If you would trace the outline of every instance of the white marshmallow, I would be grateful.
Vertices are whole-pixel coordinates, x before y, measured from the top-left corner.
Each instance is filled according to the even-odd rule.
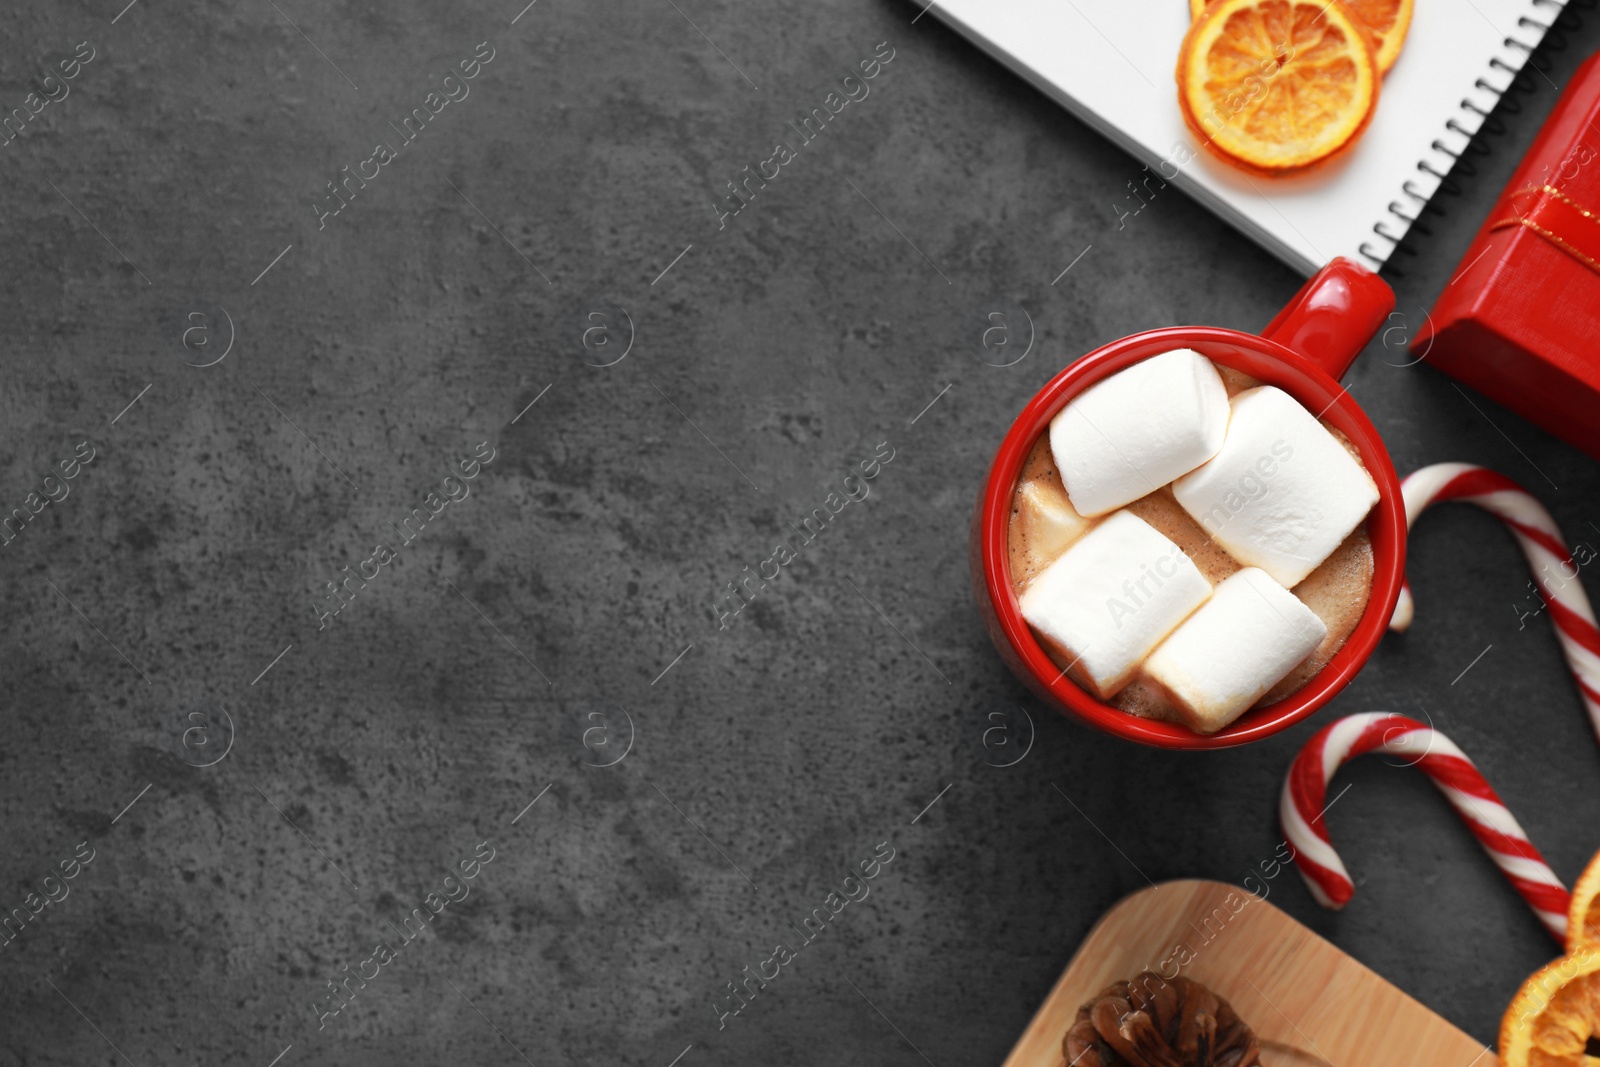
[[[1021,612],[1044,644],[1073,664],[1067,673],[1101,699],[1109,699],[1130,680],[1147,654],[1211,594],[1210,584],[1180,547],[1133,513],[1123,511],[1110,516],[1081,537],[1027,587],[1020,600]]]
[[[1023,539],[1030,571],[1042,569],[1057,558],[1090,527],[1091,523],[1075,510],[1064,493],[1053,483],[1028,481],[1017,492],[1015,502],[1017,528]]]
[[[1176,499],[1201,527],[1239,562],[1263,569],[1285,588],[1292,588],[1325,560],[1365,517],[1380,496],[1370,475],[1319,421],[1287,393],[1270,386],[1243,391],[1234,397],[1226,441],[1217,456],[1172,484]]]
[[[1072,504],[1081,514],[1091,517],[1110,512],[1152,492],[1210,459],[1222,447],[1229,416],[1227,392],[1213,363],[1190,349],[1176,349],[1137,363],[1100,382],[1073,399],[1051,422],[1050,447]]]
[[[1144,674],[1172,704],[1185,725],[1200,733],[1213,733],[1232,722],[1310,654],[1327,634],[1326,626],[1311,609],[1259,568],[1243,568],[1218,584],[1211,597],[1166,639],[1145,661]]]

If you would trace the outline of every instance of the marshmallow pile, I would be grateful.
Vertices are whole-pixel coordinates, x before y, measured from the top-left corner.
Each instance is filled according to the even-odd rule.
[[[1021,593],[1021,613],[1074,679],[1102,700],[1109,700],[1137,677],[1160,695],[1183,724],[1209,734],[1231,723],[1316,649],[1328,632],[1322,620],[1290,590],[1322,563],[1363,520],[1379,497],[1375,482],[1332,433],[1293,398],[1273,386],[1254,387],[1229,398],[1216,367],[1197,351],[1178,349],[1149,358],[1094,385],[1069,402],[1051,423],[1048,442],[1066,493],[1031,481],[1017,494],[1017,518],[1033,550],[1055,556]],[[1180,546],[1124,506],[1169,485],[1179,506],[1243,568],[1213,587]]]

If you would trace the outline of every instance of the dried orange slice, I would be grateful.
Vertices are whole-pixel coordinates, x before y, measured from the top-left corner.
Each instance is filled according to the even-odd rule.
[[[1414,0],[1342,0],[1350,15],[1370,32],[1372,37],[1378,66],[1381,73],[1387,73],[1398,58],[1412,19]]]
[[[1414,0],[1342,0],[1350,15],[1365,28],[1371,35],[1380,72],[1386,74],[1398,58],[1412,19]],[[1192,19],[1198,19],[1212,0],[1189,0]]]
[[[1508,1009],[1501,1026],[1498,1050],[1500,1067],[1592,1067],[1597,1057],[1589,1052],[1600,1044],[1600,949],[1584,949],[1556,961],[1534,974],[1521,988]]]
[[[1379,75],[1370,37],[1338,0],[1213,0],[1187,32],[1177,66],[1180,105],[1186,122],[1204,144],[1233,163],[1269,175],[1295,171],[1326,160],[1353,144],[1369,123],[1378,99]]]
[[[1569,918],[1567,945],[1570,952],[1576,952],[1583,948],[1600,948],[1600,854],[1597,854],[1590,862],[1574,887]]]

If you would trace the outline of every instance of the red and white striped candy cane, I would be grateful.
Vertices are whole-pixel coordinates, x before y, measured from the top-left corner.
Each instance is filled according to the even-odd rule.
[[[1421,468],[1403,480],[1402,491],[1409,530],[1423,510],[1435,502],[1460,501],[1474,504],[1498,516],[1513,532],[1527,559],[1555,627],[1558,638],[1598,738],[1600,734],[1600,629],[1558,525],[1541,503],[1511,479],[1486,468],[1460,463],[1443,463]],[[1391,630],[1403,631],[1411,624],[1414,607],[1408,582],[1402,590],[1390,623]]]
[[[1297,756],[1287,776],[1280,802],[1280,819],[1286,838],[1296,852],[1296,862],[1314,897],[1325,907],[1340,909],[1353,896],[1354,886],[1346,868],[1332,846],[1324,820],[1327,785],[1345,760],[1374,751],[1404,757],[1430,778],[1456,810],[1489,855],[1551,933],[1564,944],[1571,896],[1474,764],[1444,734],[1421,722],[1394,713],[1372,712],[1352,715],[1318,732]]]

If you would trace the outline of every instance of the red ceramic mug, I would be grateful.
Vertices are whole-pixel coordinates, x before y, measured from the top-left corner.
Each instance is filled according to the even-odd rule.
[[[1218,327],[1173,327],[1146,331],[1106,344],[1077,360],[1052,379],[1022,411],[1003,440],[978,500],[970,537],[970,563],[975,597],[994,645],[1012,671],[1048,704],[1108,733],[1165,749],[1227,748],[1270,736],[1311,715],[1347,685],[1369,658],[1387,627],[1403,581],[1406,522],[1399,477],[1376,429],[1338,381],[1394,307],[1394,293],[1378,276],[1349,260],[1335,259],[1309,281],[1259,335]],[[1022,616],[1010,576],[1008,534],[1013,495],[1028,452],[1069,400],[1095,383],[1139,361],[1175,348],[1187,348],[1283,390],[1350,438],[1379,489],[1379,500],[1367,519],[1374,559],[1373,587],[1366,611],[1338,654],[1300,690],[1271,705],[1251,710],[1216,734],[1200,735],[1178,724],[1137,717],[1099,700],[1067,678],[1046,654]]]

